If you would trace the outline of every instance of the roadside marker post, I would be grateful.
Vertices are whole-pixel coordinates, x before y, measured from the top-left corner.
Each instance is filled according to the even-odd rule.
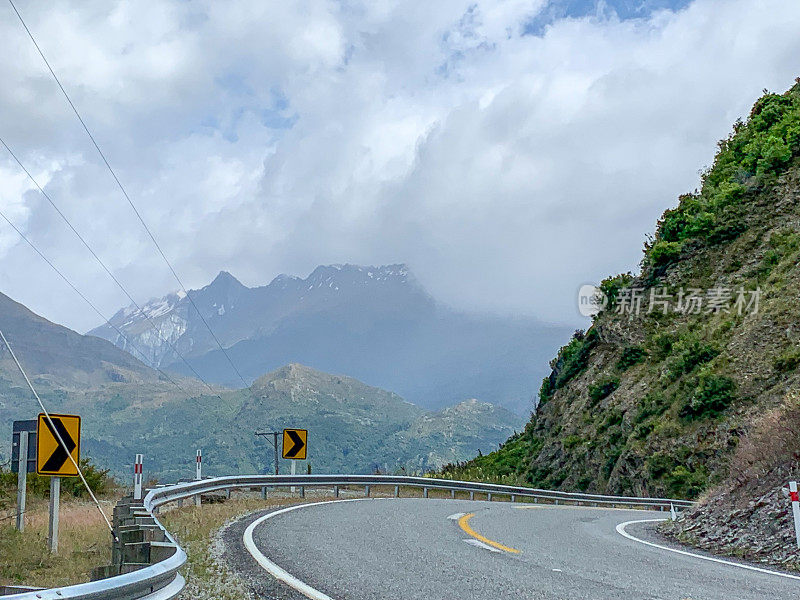
[[[134,500],[142,500],[142,488],[143,466],[143,454],[136,454],[135,458],[134,473]]]
[[[796,539],[796,540],[799,549],[800,547],[800,497],[798,493],[797,481],[790,481],[789,486],[790,498],[792,506]]]
[[[196,469],[195,480],[200,481],[202,478],[202,450],[198,449],[196,453]],[[200,506],[202,502],[202,498],[201,494],[197,494],[194,496],[195,504],[196,506]]]

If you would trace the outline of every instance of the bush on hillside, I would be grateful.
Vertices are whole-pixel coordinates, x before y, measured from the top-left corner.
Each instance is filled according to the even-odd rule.
[[[615,391],[620,386],[620,381],[618,377],[604,377],[599,380],[588,387],[588,393],[590,398],[594,404],[605,398]]]
[[[631,367],[644,361],[647,357],[647,351],[643,348],[639,346],[626,346],[623,350],[619,359],[616,364],[616,368],[622,371],[624,371]]]
[[[691,419],[714,418],[720,415],[736,398],[736,384],[730,377],[711,374],[703,374],[698,379],[698,383],[692,395],[683,406],[680,413],[682,417]]]

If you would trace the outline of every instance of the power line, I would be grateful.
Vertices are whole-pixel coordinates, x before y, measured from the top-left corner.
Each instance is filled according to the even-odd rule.
[[[69,96],[15,5],[13,0],[8,0],[21,23],[58,86],[110,173],[133,211],[150,238],[175,279],[196,311],[204,325],[245,387],[249,387],[246,381],[213,331],[199,309],[152,233],[104,154]]]
[[[71,450],[64,441],[61,434],[54,424],[50,415],[30,381],[22,366],[14,353],[12,348],[0,329],[0,337],[11,355],[19,370],[22,374],[29,388],[33,394],[46,418],[49,428],[54,434],[63,450],[65,451],[69,459],[72,463],[85,487],[103,518],[115,541],[119,540],[114,532],[113,527],[92,490],[87,482],[80,466],[73,456]]]
[[[65,223],[86,248],[101,267],[122,291],[137,310],[147,321],[161,341],[167,344],[195,375],[199,379],[205,384],[212,394],[217,395],[213,389],[180,352],[175,345],[162,335],[157,325],[152,319],[135,300],[125,287],[106,265],[84,238],[76,229],[65,215],[2,138],[0,136],[0,143],[8,152]],[[101,316],[112,328],[121,333],[119,329],[102,315]],[[32,245],[12,223],[6,219],[27,242]],[[140,351],[143,356],[150,362],[146,355]]]
[[[92,310],[120,335],[124,340],[146,360],[147,358],[146,354],[131,342],[120,329],[111,323],[103,314],[55,265],[51,260],[47,258],[29,238],[0,210],[0,215],[16,232],[62,279],[70,288],[92,308]],[[176,386],[181,391],[188,394],[176,381],[160,368],[156,367],[156,370]]]

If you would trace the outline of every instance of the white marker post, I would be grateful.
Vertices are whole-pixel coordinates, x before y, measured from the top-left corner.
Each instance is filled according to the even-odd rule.
[[[790,500],[791,500],[796,538],[798,548],[800,548],[800,498],[798,494],[797,481],[789,481]]]
[[[196,471],[195,480],[200,481],[202,478],[202,450],[198,449],[196,453]],[[196,506],[201,506],[201,493],[194,496]]]
[[[19,431],[19,448],[18,471],[16,526],[17,531],[23,532],[25,523],[26,499],[27,476],[28,462],[28,449],[29,433],[26,431]]]
[[[136,454],[135,458],[134,473],[134,500],[142,500],[142,489],[143,467],[143,454]]]
[[[292,458],[291,463],[291,474],[293,477],[296,473],[296,460]],[[291,486],[291,490],[290,488],[291,493],[294,493],[296,490],[295,486]]]
[[[53,475],[50,479],[50,493],[49,508],[50,512],[49,519],[48,542],[49,552],[54,555],[58,552],[59,507],[60,505],[60,482],[61,478]]]

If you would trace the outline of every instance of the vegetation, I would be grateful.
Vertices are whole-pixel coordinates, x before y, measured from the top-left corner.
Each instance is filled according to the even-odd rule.
[[[797,327],[796,304],[800,286],[800,116],[800,82],[785,94],[765,94],[756,104],[747,121],[735,124],[732,134],[721,142],[713,165],[703,174],[701,190],[679,197],[678,206],[665,212],[645,249],[641,275],[623,274],[607,278],[599,286],[609,301],[586,333],[577,332],[551,363],[552,372],[542,383],[538,408],[526,428],[497,451],[451,468],[453,472],[486,480],[607,493],[651,494],[695,498],[732,472],[751,481],[764,462],[796,463],[800,455],[788,433],[773,444],[762,431],[748,434],[737,452],[743,432],[766,413],[775,428],[779,416],[771,412],[787,389],[800,389],[800,347],[796,345]],[[650,294],[693,290],[706,300],[706,290],[727,290],[732,302],[719,311],[705,305],[690,314],[672,310],[643,310],[638,314],[619,314],[615,308],[625,288],[637,289],[646,300]],[[740,289],[743,295],[757,291],[761,300],[757,310],[743,310],[732,301]],[[792,420],[797,407],[783,407],[781,415]],[[777,452],[778,458],[760,458],[760,452]]]

